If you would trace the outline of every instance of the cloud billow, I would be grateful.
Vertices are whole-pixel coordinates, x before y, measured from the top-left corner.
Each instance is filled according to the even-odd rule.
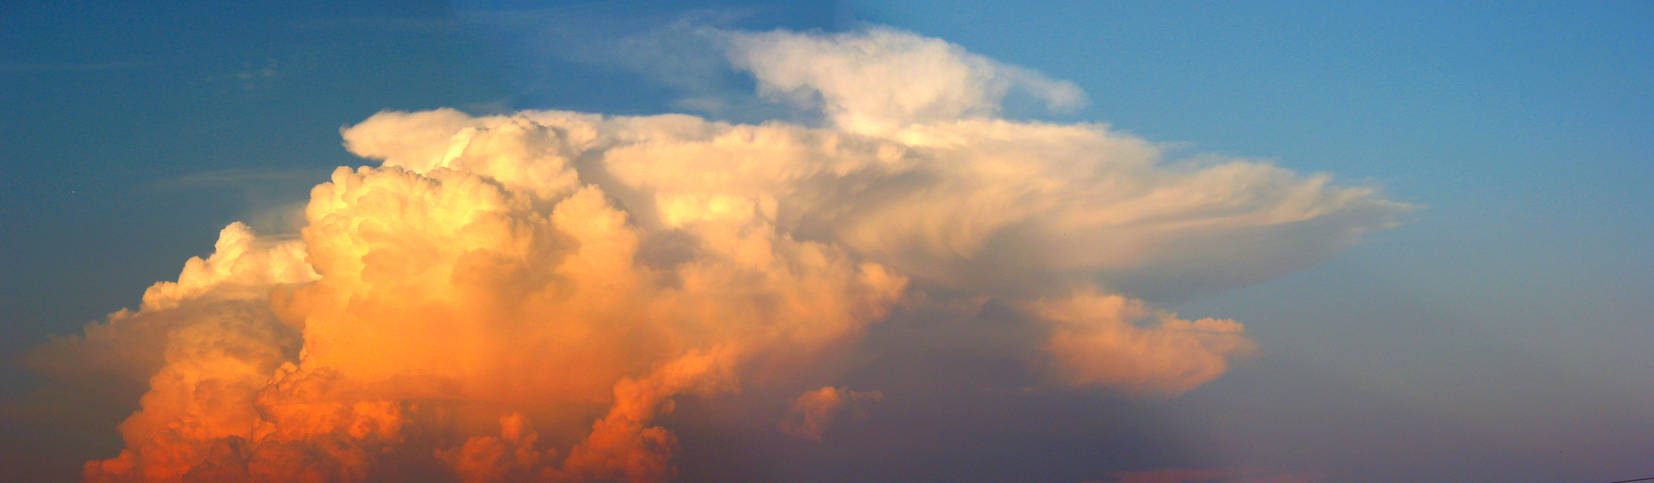
[[[1078,87],[977,56],[941,40],[878,27],[840,34],[719,32],[726,60],[755,77],[760,94],[819,113],[821,124],[731,124],[688,115],[620,116],[552,110],[477,117],[451,109],[380,113],[341,131],[348,150],[380,165],[339,169],[312,190],[299,240],[261,236],[239,223],[225,229],[212,257],[190,260],[178,281],[157,283],[141,306],[36,350],[30,360],[64,378],[108,377],[79,367],[134,361],[125,379],[148,381],[137,410],[120,427],[127,449],[85,468],[88,480],[209,478],[360,479],[436,474],[469,481],[664,480],[673,476],[677,437],[659,422],[680,397],[730,395],[753,381],[777,381],[838,356],[902,306],[1002,300],[1045,337],[1029,349],[1048,357],[1051,380],[1076,387],[1173,397],[1218,377],[1253,348],[1240,323],[1222,319],[1188,320],[1155,307],[1140,294],[1172,297],[1259,281],[1308,264],[1400,221],[1413,207],[1383,199],[1377,192],[1242,159],[1169,164],[1161,146],[1099,125],[1014,121],[998,117],[1003,96],[1018,89],[1061,109],[1084,102]],[[819,441],[844,408],[876,412],[881,397],[900,387],[841,388],[832,381],[797,380],[790,413],[763,426]]]

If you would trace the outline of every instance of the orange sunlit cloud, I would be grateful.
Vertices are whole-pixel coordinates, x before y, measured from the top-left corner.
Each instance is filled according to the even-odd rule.
[[[1266,279],[1354,243],[1362,234],[1392,226],[1411,208],[1366,189],[1334,186],[1328,179],[1243,160],[1167,164],[1162,146],[1099,125],[1026,122],[998,118],[1003,96],[1021,90],[1062,109],[1085,100],[1073,85],[977,56],[945,42],[887,28],[836,35],[718,32],[730,62],[757,78],[760,94],[821,115],[817,124],[731,124],[686,115],[620,116],[554,110],[477,117],[450,109],[380,113],[341,131],[348,150],[381,165],[338,169],[311,192],[300,237],[261,236],[239,222],[225,228],[212,256],[190,260],[176,282],[160,282],[145,293],[143,304],[34,351],[33,364],[65,377],[113,377],[148,385],[137,409],[119,428],[126,449],[84,467],[88,480],[219,478],[355,480],[445,472],[463,480],[654,481],[671,478],[677,437],[658,422],[679,397],[728,395],[755,378],[775,379],[832,358],[904,303],[945,298],[1009,300],[1043,329],[1053,380],[1079,387],[1174,397],[1218,377],[1253,348],[1240,323],[1222,319],[1183,319],[1127,294],[1173,288],[1189,291]],[[816,389],[779,403],[793,412],[766,425],[805,439],[832,437],[828,426],[845,410],[874,410],[887,388],[847,388],[800,380]]]
[[[781,431],[793,436],[809,440],[820,441],[828,427],[844,413],[854,413],[859,406],[883,399],[883,393],[876,391],[855,391],[829,386],[801,393],[792,403],[786,418],[778,426]]]

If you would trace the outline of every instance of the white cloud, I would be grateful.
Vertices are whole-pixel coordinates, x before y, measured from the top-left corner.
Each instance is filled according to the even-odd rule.
[[[1087,102],[1084,93],[1071,83],[1049,79],[1033,71],[1006,65],[972,54],[946,41],[882,27],[871,27],[863,30],[833,35],[814,35],[783,31],[759,33],[727,32],[729,58],[737,67],[750,71],[759,82],[759,94],[806,107],[821,109],[838,128],[861,134],[884,134],[913,124],[990,117],[999,112],[1001,100],[1013,89],[1022,90],[1046,102],[1051,109],[1073,109]]]

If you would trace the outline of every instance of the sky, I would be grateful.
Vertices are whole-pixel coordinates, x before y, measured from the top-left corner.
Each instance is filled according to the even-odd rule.
[[[786,7],[759,2],[371,2],[161,6],[140,2],[8,2],[0,8],[0,133],[8,175],[0,180],[0,405],[0,469],[16,480],[229,477],[462,480],[977,481],[1610,481],[1654,476],[1654,364],[1653,281],[1654,175],[1654,8],[1639,2],[1375,2],[804,2]]]

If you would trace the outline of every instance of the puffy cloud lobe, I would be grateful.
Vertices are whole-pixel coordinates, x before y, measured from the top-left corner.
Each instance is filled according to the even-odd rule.
[[[28,353],[24,363],[56,382],[77,387],[82,391],[109,392],[120,398],[142,394],[152,375],[175,356],[174,351],[189,350],[199,342],[231,343],[235,336],[219,337],[218,331],[191,328],[198,324],[208,324],[230,332],[250,330],[267,339],[281,339],[278,345],[296,350],[297,343],[290,330],[280,328],[266,301],[271,287],[307,282],[318,277],[304,261],[304,244],[299,240],[276,237],[260,237],[245,224],[233,223],[221,230],[214,255],[206,259],[190,258],[176,282],[159,282],[146,289],[140,310],[122,310],[110,315],[105,322],[88,324],[81,335],[58,338]]]
[[[220,298],[261,299],[270,286],[307,282],[319,276],[304,262],[305,246],[297,240],[261,239],[247,224],[235,222],[221,231],[213,254],[207,259],[194,257],[187,261],[176,282],[159,282],[148,288],[143,295],[142,309],[148,311],[175,307],[185,300],[207,296]]]
[[[1128,389],[1148,394],[1178,395],[1216,378],[1226,371],[1231,360],[1250,353],[1254,345],[1243,336],[1243,325],[1231,320],[1210,318],[1195,320],[1180,319],[1174,314],[1151,309],[1142,302],[1117,295],[1105,295],[1086,290],[1061,299],[1041,299],[1028,304],[1030,312],[1051,324],[1051,336],[1045,349],[1053,356],[1062,378],[1073,385],[1101,385]]]
[[[501,431],[499,436],[475,436],[470,438],[460,447],[437,451],[436,456],[450,466],[466,481],[530,481],[538,479],[549,479],[549,475],[536,472],[545,468],[544,459],[555,457],[555,451],[537,449],[538,435],[521,414],[514,412],[500,418]]]
[[[1056,109],[1070,109],[1085,103],[1085,94],[1071,83],[1048,79],[1034,72],[975,55],[952,43],[887,28],[875,27],[864,30],[827,36],[778,31],[761,33],[725,32],[729,58],[737,67],[750,71],[758,81],[761,94],[805,106],[820,108],[832,123],[847,131],[864,134],[882,134],[912,124],[994,116],[1000,109],[1000,102],[1012,88],[1026,91]]]
[[[98,347],[128,347],[115,358],[141,361],[129,377],[149,381],[138,410],[120,426],[127,448],[115,458],[87,463],[87,479],[251,478],[352,480],[444,474],[470,481],[670,479],[676,436],[655,422],[684,395],[714,396],[739,390],[743,380],[781,378],[855,340],[913,290],[1009,300],[1043,324],[1057,378],[1077,386],[1102,386],[1155,395],[1178,395],[1217,377],[1252,348],[1238,322],[1214,319],[1185,320],[1118,293],[1191,293],[1262,280],[1353,243],[1361,234],[1393,225],[1409,208],[1364,189],[1332,186],[1327,179],[1242,160],[1168,164],[1157,145],[1100,126],[1016,122],[992,118],[1008,89],[1027,88],[1058,105],[1075,99],[1070,86],[978,57],[939,40],[883,29],[835,35],[729,33],[729,58],[753,72],[765,92],[818,96],[829,126],[731,124],[682,115],[616,116],[554,111],[475,117],[453,110],[381,113],[342,131],[347,149],[382,166],[338,169],[311,192],[300,240],[260,237],[239,223],[226,228],[212,256],[190,260],[177,282],[160,283],[146,292],[143,306],[39,350],[40,365],[64,374],[119,362],[93,354]],[[782,431],[817,440],[837,415],[883,395],[827,386],[797,397]]]
[[[1077,285],[1094,284],[1125,292],[1170,297],[1258,282],[1308,264],[1358,241],[1363,234],[1395,225],[1411,207],[1379,198],[1372,189],[1336,187],[1324,176],[1305,177],[1278,167],[1236,160],[1163,166],[1163,152],[1153,144],[1094,125],[1051,125],[992,120],[961,120],[909,127],[889,139],[781,124],[733,125],[678,115],[608,118],[564,112],[531,112],[474,119],[468,124],[453,124],[451,111],[433,111],[428,114],[384,113],[344,131],[349,146],[376,146],[357,153],[400,166],[429,166],[441,163],[407,154],[469,152],[474,144],[525,146],[491,140],[495,133],[564,140],[557,157],[512,152],[506,156],[561,166],[575,158],[575,168],[617,198],[640,225],[671,227],[694,218],[758,216],[799,237],[830,240],[868,258],[934,284],[957,288],[1037,295]],[[456,130],[419,139],[398,134],[415,119]],[[540,164],[485,166],[487,175],[513,179]]]
[[[114,313],[107,322],[88,326],[84,336],[57,340],[31,353],[31,359],[61,380],[114,380],[147,379],[148,389],[139,402],[141,408],[119,426],[129,449],[115,459],[88,464],[88,476],[116,473],[153,480],[180,478],[213,456],[215,447],[195,444],[241,434],[257,420],[253,399],[279,364],[295,355],[301,342],[294,328],[280,321],[267,303],[269,290],[313,280],[317,276],[304,261],[304,245],[297,240],[261,239],[247,226],[236,222],[222,230],[212,257],[189,259],[177,282],[160,282],[146,290],[141,310]],[[65,373],[76,369],[103,374]]]
[[[785,419],[779,424],[779,429],[790,435],[809,440],[820,441],[825,431],[840,414],[859,409],[857,406],[882,399],[883,393],[876,391],[861,392],[829,386],[805,392],[794,400]]]
[[[557,479],[657,480],[671,475],[667,457],[675,439],[649,422],[679,394],[729,391],[738,383],[733,371],[752,354],[786,349],[804,354],[855,333],[880,317],[905,287],[903,279],[873,264],[855,262],[835,247],[789,239],[758,220],[696,215],[675,228],[698,241],[691,258],[658,268],[634,263],[641,232],[593,186],[550,201],[507,189],[494,179],[441,167],[423,174],[389,167],[340,170],[312,193],[304,239],[319,280],[273,296],[271,306],[286,319],[302,321],[304,354],[264,384],[282,358],[189,353],[168,360],[145,397],[144,409],[128,421],[128,449],[120,458],[88,464],[88,477],[176,478],[208,466],[284,478],[322,467],[327,478],[353,479],[389,471],[377,456],[392,446],[423,447],[468,476],[535,474]],[[442,418],[473,419],[501,407],[523,408],[559,431],[557,442],[573,442],[592,413],[610,407],[563,460],[537,459],[538,469],[479,470],[478,461],[522,464],[522,459],[478,459],[489,440],[466,440],[449,448],[442,438],[408,432]],[[231,413],[198,403],[205,380],[219,387],[209,368],[250,367],[252,385],[234,385],[235,423],[174,435],[177,425]],[[237,441],[227,463],[208,459],[227,441]],[[170,374],[187,374],[174,389]]]

